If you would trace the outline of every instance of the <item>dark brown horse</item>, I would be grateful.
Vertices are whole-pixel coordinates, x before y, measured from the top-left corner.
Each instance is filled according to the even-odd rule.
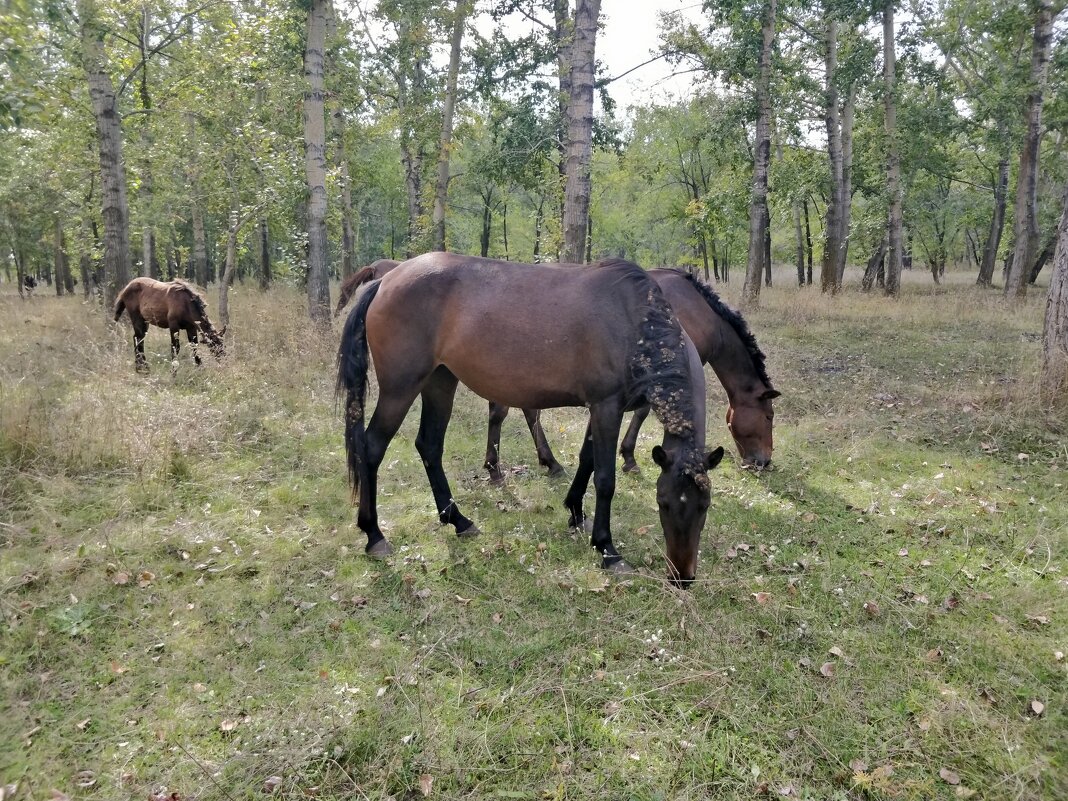
[[[661,289],[686,333],[693,342],[703,363],[711,365],[728,396],[727,425],[734,439],[744,466],[763,468],[770,464],[773,450],[773,399],[782,394],[773,389],[765,367],[765,358],[742,316],[725,304],[712,289],[695,277],[677,270],[655,269],[647,272]],[[503,478],[499,465],[499,451],[501,424],[509,409],[496,403],[491,405],[485,465],[493,482],[499,483]],[[650,412],[647,405],[636,409],[620,447],[625,472],[637,471],[634,453],[640,427]],[[539,463],[550,468],[550,474],[562,471],[546,441],[535,411],[523,410],[537,448]]]
[[[597,498],[590,543],[602,554],[602,567],[615,571],[630,570],[613,544],[609,522],[615,483],[615,450],[624,411],[648,402],[665,426],[664,441],[652,454],[661,471],[657,484],[657,501],[665,536],[669,578],[685,586],[695,577],[699,542],[711,496],[706,472],[722,458],[722,447],[709,454],[704,447],[704,378],[700,360],[655,283],[637,265],[615,260],[582,270],[570,266],[528,265],[434,252],[416,258],[365,288],[346,322],[339,351],[338,390],[346,392],[345,434],[350,476],[359,499],[358,524],[368,537],[366,552],[377,557],[393,550],[379,528],[376,504],[378,471],[387,447],[417,396],[423,399],[416,445],[424,464],[442,523],[452,524],[459,535],[478,533],[475,525],[458,510],[442,467],[443,442],[459,380],[484,397],[520,409],[586,405],[591,412],[577,474],[565,501],[573,525],[583,524],[583,493],[592,473]],[[378,380],[378,403],[365,430],[365,399],[370,355]]]
[[[389,259],[380,259],[360,269],[344,280],[339,288],[339,298],[334,314],[335,318],[340,315],[341,311],[349,302],[359,287],[373,280],[384,277],[384,275],[393,270],[400,262]]]
[[[224,354],[223,336],[227,327],[217,331],[208,319],[205,301],[194,288],[182,281],[162,282],[146,277],[138,277],[129,282],[120,293],[115,304],[115,321],[119,320],[124,311],[128,313],[133,327],[135,350],[135,370],[148,370],[144,352],[144,339],[150,324],[170,330],[172,358],[177,357],[180,348],[179,335],[183,330],[187,333],[196,364],[202,364],[196,346],[202,335],[214,356],[221,359]]]

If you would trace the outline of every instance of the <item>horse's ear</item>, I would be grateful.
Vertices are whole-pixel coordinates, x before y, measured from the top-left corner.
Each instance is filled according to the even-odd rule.
[[[673,462],[673,457],[666,451],[661,446],[657,445],[652,449],[652,457],[655,463],[664,470],[667,470]]]
[[[781,392],[772,388],[767,389],[764,393],[757,398],[762,401],[767,400],[771,400],[777,398],[781,396]]]
[[[724,449],[721,445],[706,455],[706,469],[711,470],[715,468],[721,461],[724,455]]]

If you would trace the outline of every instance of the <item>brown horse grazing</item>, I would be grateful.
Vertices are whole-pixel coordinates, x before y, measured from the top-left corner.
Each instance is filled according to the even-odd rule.
[[[342,310],[349,302],[359,287],[377,278],[381,278],[401,263],[390,259],[380,259],[360,269],[343,281],[339,290],[339,298],[334,314],[335,318],[339,316]]]
[[[658,285],[679,319],[683,329],[693,342],[703,363],[710,364],[728,395],[727,423],[744,465],[761,469],[770,465],[773,447],[773,399],[782,394],[773,388],[766,372],[764,357],[746,323],[739,313],[727,306],[710,287],[690,274],[671,269],[653,269],[647,273]],[[493,483],[504,480],[499,465],[499,451],[501,424],[508,412],[508,407],[491,403],[485,464]],[[634,453],[640,427],[649,414],[649,406],[645,405],[636,409],[620,447],[625,472],[638,471]],[[535,410],[523,410],[534,439],[540,463],[550,468],[551,475],[562,471],[546,441]]]
[[[138,277],[129,282],[116,299],[114,320],[118,321],[124,311],[128,312],[134,330],[135,370],[148,370],[144,352],[144,340],[149,324],[170,329],[172,358],[177,357],[180,348],[179,332],[186,331],[197,365],[202,364],[196,347],[200,334],[204,337],[213,355],[220,360],[224,354],[223,336],[227,327],[217,331],[208,319],[205,301],[194,288],[182,281],[162,282],[146,277]]]
[[[406,262],[403,268],[367,285],[345,324],[338,356],[338,392],[346,392],[345,435],[350,477],[359,500],[357,523],[368,537],[366,551],[376,557],[393,551],[379,528],[376,504],[378,470],[388,445],[417,396],[422,395],[421,421],[416,441],[441,519],[462,535],[478,533],[475,525],[458,510],[442,467],[443,444],[458,381],[484,397],[522,408],[586,406],[591,411],[577,475],[565,500],[573,525],[583,524],[582,496],[592,473],[597,498],[590,543],[602,554],[602,567],[619,572],[630,570],[612,542],[609,520],[615,485],[615,450],[624,411],[648,402],[665,426],[664,443],[654,449],[654,460],[662,468],[657,484],[657,501],[666,542],[669,579],[685,587],[694,579],[700,538],[711,496],[707,471],[720,462],[722,447],[708,454],[704,448],[704,378],[697,352],[682,331],[658,287],[641,268],[624,261],[610,261],[585,269],[553,265],[528,265],[443,253],[429,253]],[[365,429],[365,399],[369,358],[373,359],[379,388],[377,406]]]

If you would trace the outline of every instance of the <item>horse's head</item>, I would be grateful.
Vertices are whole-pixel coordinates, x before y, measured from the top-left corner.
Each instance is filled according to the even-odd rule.
[[[216,359],[221,360],[225,355],[225,349],[223,337],[227,328],[224,324],[223,328],[217,331],[213,328],[205,326],[204,335],[210,351]]]
[[[770,466],[773,449],[773,399],[779,397],[781,393],[771,388],[766,388],[734,398],[732,404],[728,406],[726,421],[741,456],[743,465],[762,469]]]
[[[723,457],[724,451],[721,446],[706,454],[698,452],[687,458],[680,451],[668,451],[657,445],[652,452],[654,462],[662,469],[657,484],[657,500],[662,527],[665,535],[669,578],[673,584],[684,588],[689,586],[695,578],[700,539],[710,501],[710,488],[707,471],[715,467]]]

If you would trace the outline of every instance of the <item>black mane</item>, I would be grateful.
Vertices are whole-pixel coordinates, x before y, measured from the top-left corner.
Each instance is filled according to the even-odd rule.
[[[213,325],[208,318],[206,304],[202,296],[194,287],[182,280],[177,279],[173,282],[188,294],[194,307],[201,317],[201,325],[208,331],[214,333],[215,330]]]
[[[739,312],[726,304],[711,287],[692,274],[681,270],[671,270],[687,279],[704,298],[713,311],[731,326],[743,343],[750,356],[758,376],[769,389],[774,387],[766,372],[765,355],[758,345],[746,322]]]
[[[641,267],[621,259],[608,259],[597,264],[595,268],[615,270],[619,273],[618,281],[629,281],[641,295],[639,301],[643,314],[639,335],[631,354],[627,406],[636,405],[643,401],[648,402],[668,433],[680,437],[693,436],[695,409],[688,363],[681,327],[660,289]]]

